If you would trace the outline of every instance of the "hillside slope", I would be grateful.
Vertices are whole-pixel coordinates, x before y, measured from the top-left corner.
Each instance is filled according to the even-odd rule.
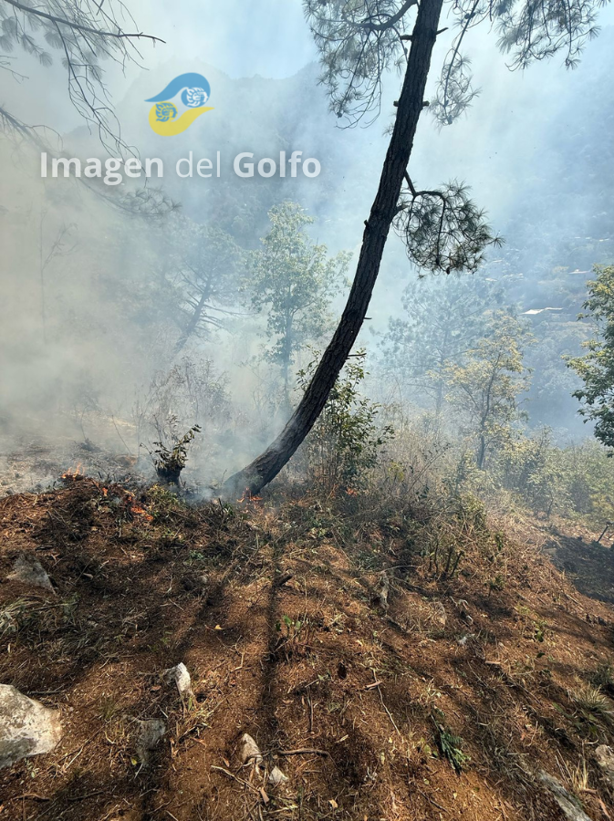
[[[478,508],[468,504],[434,523],[426,508],[404,509],[368,498],[349,498],[336,506],[309,497],[243,501],[231,506],[213,503],[189,509],[160,487],[145,491],[69,476],[66,488],[39,495],[13,495],[0,501],[0,578],[5,580],[19,554],[36,555],[52,579],[56,594],[12,581],[0,583],[0,681],[61,710],[65,737],[53,752],[0,771],[0,820],[174,821],[261,819],[505,819],[555,819],[565,817],[538,777],[545,770],[577,796],[591,819],[612,818],[612,797],[594,758],[597,744],[614,744],[613,607],[582,596],[536,548],[515,543],[487,527]],[[183,699],[160,675],[182,661],[190,672],[194,696]],[[161,718],[167,731],[154,750],[144,750],[137,722]],[[241,764],[242,734],[252,735],[264,756],[261,772]],[[288,779],[276,787],[264,780],[275,765]]]

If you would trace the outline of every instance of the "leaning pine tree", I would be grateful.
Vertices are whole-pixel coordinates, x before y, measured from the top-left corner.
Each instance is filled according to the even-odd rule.
[[[439,27],[444,0],[304,0],[305,12],[321,55],[324,83],[328,86],[333,112],[354,122],[380,112],[383,73],[394,64],[405,65],[404,79],[397,107],[396,116],[378,187],[365,228],[354,280],[340,322],[303,396],[283,431],[261,455],[227,481],[224,490],[230,495],[247,489],[255,494],[278,474],[306,437],[319,416],[361,329],[377,278],[389,230],[393,225],[405,242],[409,259],[422,270],[445,273],[477,270],[487,246],[499,242],[464,187],[454,182],[433,190],[416,190],[408,169],[418,121],[426,104],[425,91],[435,40],[445,29]],[[595,22],[598,10],[608,0],[449,0],[449,12],[457,19],[458,31],[442,67],[437,93],[429,109],[441,125],[449,125],[467,108],[477,93],[472,86],[468,63],[461,50],[466,33],[480,23],[488,23],[499,33],[499,49],[513,55],[512,68],[521,68],[563,50],[566,65],[573,68],[586,41],[597,33]]]

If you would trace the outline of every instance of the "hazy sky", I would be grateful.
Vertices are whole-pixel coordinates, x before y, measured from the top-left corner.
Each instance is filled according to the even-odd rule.
[[[253,3],[242,0],[188,0],[175,4],[158,0],[132,0],[128,4],[142,30],[162,37],[168,44],[157,49],[153,56],[148,49],[147,61],[159,60],[163,61],[176,56],[179,51],[186,60],[195,58],[212,64],[232,77],[260,75],[275,78],[291,76],[309,62],[318,58],[304,17],[300,0],[259,0]]]
[[[191,60],[210,64],[234,78],[260,76],[274,78],[290,77],[310,62],[317,60],[317,53],[303,14],[301,0],[260,0],[248,3],[244,0],[187,0],[171,3],[166,0],[126,0],[126,5],[134,17],[138,30],[161,37],[167,43],[154,46],[145,41],[140,42],[141,64],[127,64],[125,76],[108,61],[104,64],[107,85],[112,100],[121,101],[130,85],[144,72],[166,62],[189,71]],[[27,77],[21,82],[15,82],[7,71],[0,74],[0,99],[8,108],[27,122],[45,122],[65,133],[80,125],[80,120],[67,98],[65,71],[56,52],[53,69],[43,69],[19,52],[15,52],[15,67]],[[505,60],[496,49],[496,36],[483,24],[467,38],[467,53],[472,56],[478,85],[485,91],[475,108],[488,116],[491,101],[511,93],[516,99],[531,104],[532,84],[561,83],[556,74],[566,75],[560,55],[543,65],[532,67],[525,75],[515,74],[511,78],[505,67]],[[448,45],[444,38],[439,39],[434,57],[434,68],[440,65]],[[600,22],[604,25],[614,24],[614,8],[608,6],[601,13]],[[125,19],[125,29],[134,30],[134,24]],[[523,86],[529,92],[526,96],[519,91]]]
[[[133,12],[141,30],[160,36],[167,41],[167,46],[158,48],[153,56],[148,48],[144,52],[148,63],[173,57],[179,52],[185,59],[196,58],[212,64],[232,77],[260,75],[274,78],[291,76],[308,62],[318,58],[303,13],[301,0],[259,0],[253,3],[242,0],[227,0],[221,5],[218,0],[186,0],[175,4],[162,0],[130,0],[127,4]],[[495,36],[489,33],[486,26],[482,26],[469,39],[473,48],[478,41],[496,58]],[[601,12],[601,25],[614,24],[614,9],[610,5]]]

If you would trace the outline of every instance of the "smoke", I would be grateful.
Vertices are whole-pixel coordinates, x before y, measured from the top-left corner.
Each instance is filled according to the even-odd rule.
[[[208,443],[199,456],[204,474],[229,473],[254,456],[284,421],[274,396],[274,366],[260,359],[264,318],[254,315],[236,283],[236,315],[201,340],[194,338],[179,359],[172,354],[176,335],[172,287],[159,273],[171,244],[168,216],[147,217],[125,211],[126,202],[144,189],[127,180],[114,191],[72,180],[40,180],[38,149],[0,139],[3,174],[0,210],[2,300],[0,304],[0,425],[11,437],[36,433],[95,441],[117,450],[137,453],[140,441],[152,442],[162,415],[177,415],[180,425],[203,423]],[[385,78],[382,117],[370,128],[343,129],[329,111],[324,87],[319,85],[315,49],[298,1],[217,4],[192,0],[177,6],[135,0],[128,4],[140,30],[162,37],[167,45],[141,43],[139,64],[107,65],[106,84],[122,125],[122,138],[142,157],[161,157],[168,169],[191,150],[197,159],[222,153],[222,178],[182,180],[169,173],[163,181],[165,201],[173,201],[193,223],[218,225],[247,250],[256,248],[268,225],[266,210],[285,198],[301,202],[317,219],[310,233],[333,253],[346,248],[356,256],[383,160],[401,77],[394,73]],[[504,251],[493,255],[487,274],[502,281],[520,310],[561,307],[541,320],[552,324],[534,358],[533,424],[553,424],[569,432],[575,427],[574,381],[560,361],[561,353],[576,353],[584,332],[575,322],[588,276],[572,273],[611,260],[612,231],[607,218],[614,165],[609,142],[614,106],[605,96],[614,59],[613,11],[605,9],[601,37],[589,45],[578,70],[566,72],[556,59],[510,74],[489,30],[477,29],[467,46],[480,95],[466,115],[452,127],[439,131],[425,110],[416,141],[410,174],[416,183],[430,188],[453,179],[466,180],[496,230],[508,238]],[[85,126],[67,100],[65,72],[59,60],[47,69],[24,57],[22,77],[4,82],[2,105],[28,123],[45,123],[58,133],[40,132],[56,151],[82,158],[105,155],[95,134]],[[211,83],[213,110],[176,138],[161,138],[148,128],[146,99],[184,71],[202,72]],[[399,316],[402,289],[415,277],[400,242],[392,234],[366,325],[359,342],[374,350],[373,332],[383,332],[391,316]],[[237,180],[230,163],[240,150],[271,158],[296,149],[321,161],[319,178]],[[437,47],[433,65],[440,64],[450,43],[443,37]],[[339,312],[345,295],[340,291],[332,308]],[[174,385],[176,404],[169,401],[168,385]]]

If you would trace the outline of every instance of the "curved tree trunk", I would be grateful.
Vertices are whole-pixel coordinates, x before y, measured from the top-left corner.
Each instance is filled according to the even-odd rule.
[[[290,459],[310,431],[320,414],[361,329],[379,271],[386,240],[397,209],[401,188],[410,157],[418,121],[424,105],[424,94],[442,6],[442,0],[421,0],[411,40],[411,47],[394,127],[381,175],[378,189],[365,230],[355,276],[348,299],[337,329],[323,356],[305,393],[285,428],[270,446],[250,464],[227,480],[223,488],[225,495],[232,496],[248,490],[253,495],[273,479]]]

